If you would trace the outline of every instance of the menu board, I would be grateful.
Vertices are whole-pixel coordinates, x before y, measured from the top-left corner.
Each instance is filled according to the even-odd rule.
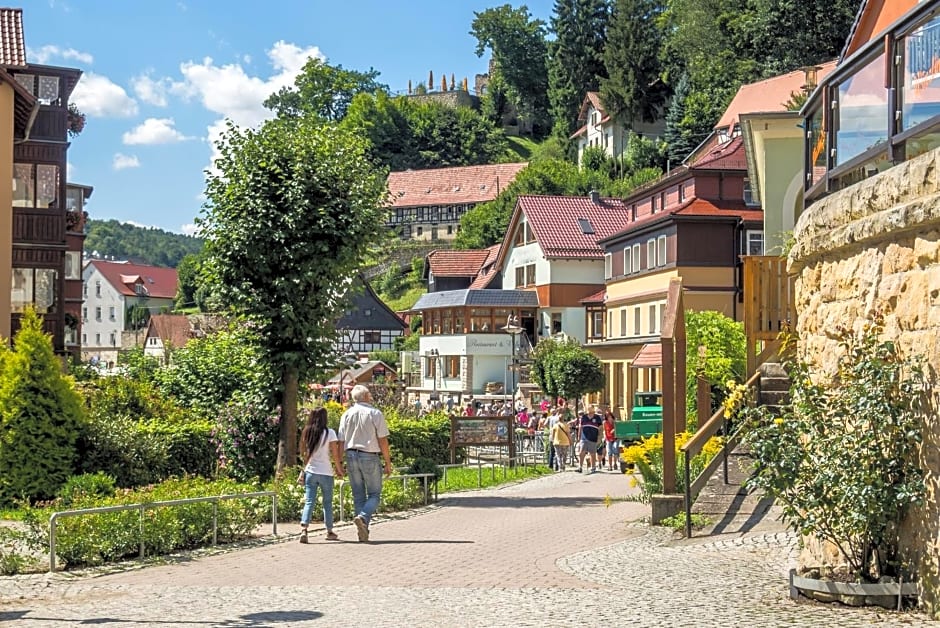
[[[490,445],[498,445],[509,446],[511,441],[511,432],[510,425],[512,417],[501,416],[497,417],[467,417],[451,416],[451,446]]]

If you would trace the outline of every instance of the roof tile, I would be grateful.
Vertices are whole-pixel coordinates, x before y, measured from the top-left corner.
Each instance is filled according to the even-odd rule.
[[[0,65],[8,67],[23,67],[27,66],[24,33],[22,18],[22,9],[16,8],[0,8]]]
[[[387,180],[391,201],[391,207],[407,207],[480,203],[495,199],[498,193],[514,181],[517,175],[528,163],[516,163],[494,164],[391,172]]]
[[[180,348],[186,345],[193,336],[191,326],[187,316],[180,314],[155,314],[150,317],[150,325],[158,337],[163,341],[164,345],[168,344],[175,348]]]
[[[437,277],[474,277],[478,274],[489,255],[489,251],[485,249],[475,250],[453,250],[443,249],[432,251],[427,257],[430,272]]]
[[[546,258],[577,258],[598,259],[603,257],[603,250],[597,242],[623,229],[630,219],[630,209],[621,199],[601,198],[595,203],[590,197],[520,195],[517,200],[520,210],[524,213]],[[579,219],[586,221],[593,233],[586,233],[579,223]]]
[[[126,262],[116,262],[101,260],[92,260],[91,263],[119,293],[126,296],[136,296],[134,282],[139,280],[146,290],[148,296],[152,298],[174,299],[177,294],[178,278],[176,269],[161,267],[134,264]]]

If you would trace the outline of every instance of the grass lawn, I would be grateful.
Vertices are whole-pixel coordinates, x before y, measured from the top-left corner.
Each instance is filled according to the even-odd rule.
[[[539,144],[539,143],[528,137],[509,136],[507,138],[509,145],[509,150],[507,151],[513,162],[518,162],[529,161],[533,152]]]
[[[408,289],[399,297],[392,299],[385,300],[386,304],[395,312],[410,309],[426,291],[426,286],[420,285]]]
[[[494,486],[521,479],[532,478],[551,473],[549,466],[517,466],[512,468],[500,467],[471,467],[450,468],[446,470],[446,475],[438,482],[438,492],[440,493],[479,489]]]

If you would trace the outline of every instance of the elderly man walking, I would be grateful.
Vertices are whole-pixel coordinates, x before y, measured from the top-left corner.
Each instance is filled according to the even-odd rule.
[[[391,476],[392,468],[388,440],[389,430],[383,413],[372,405],[372,395],[367,387],[361,384],[352,387],[351,396],[355,404],[345,411],[340,419],[338,439],[341,450],[346,450],[346,473],[352,490],[355,513],[354,521],[360,542],[369,541],[369,524],[379,504],[383,480],[382,474],[383,470],[381,456],[384,460],[384,472],[386,477]]]

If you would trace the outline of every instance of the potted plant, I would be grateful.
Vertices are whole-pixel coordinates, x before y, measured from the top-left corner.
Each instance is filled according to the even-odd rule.
[[[881,339],[882,325],[880,318],[855,332],[842,328],[839,340],[841,352],[836,371],[828,377],[812,364],[794,359],[785,365],[791,379],[790,402],[773,415],[759,408],[749,414],[746,440],[755,458],[757,468],[749,484],[764,491],[781,505],[785,522],[806,540],[828,547],[835,564],[823,564],[807,572],[791,574],[792,591],[800,590],[818,599],[837,600],[851,604],[872,603],[894,606],[901,595],[916,594],[912,576],[899,551],[899,529],[909,506],[922,503],[925,497],[923,473],[916,461],[921,437],[921,417],[925,404],[926,379],[919,359],[902,357],[893,341]]]

